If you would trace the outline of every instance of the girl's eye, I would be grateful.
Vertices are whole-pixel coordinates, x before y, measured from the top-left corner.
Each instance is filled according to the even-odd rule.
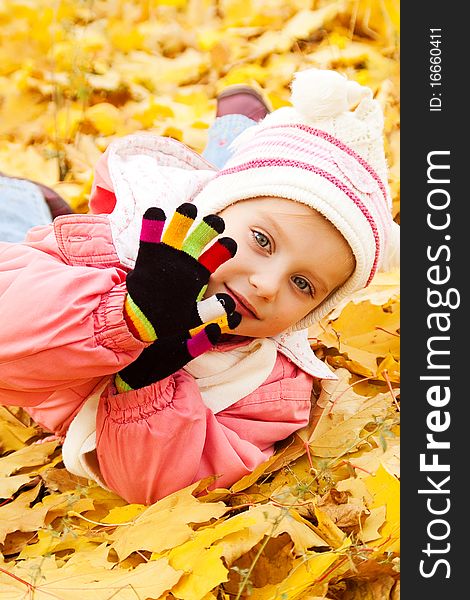
[[[304,278],[299,276],[294,276],[292,279],[293,283],[297,286],[300,291],[313,295],[313,292],[311,284]]]
[[[253,236],[256,242],[261,248],[265,249],[269,249],[271,245],[269,240],[267,236],[260,232],[255,230],[253,230]]]

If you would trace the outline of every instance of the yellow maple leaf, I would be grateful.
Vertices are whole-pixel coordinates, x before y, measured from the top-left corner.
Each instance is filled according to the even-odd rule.
[[[177,598],[184,600],[202,600],[206,594],[219,584],[228,580],[228,570],[223,564],[221,560],[223,549],[216,545],[204,550],[197,555],[191,557],[191,562],[186,564],[185,571],[189,568],[191,572],[182,576],[172,589],[172,594]],[[170,559],[170,565],[175,566],[173,562]]]
[[[380,445],[380,441],[374,436],[368,442],[375,442],[377,447],[372,446],[367,448],[363,448],[359,451],[350,455],[351,462],[360,469],[357,470],[357,477],[362,478],[366,477],[370,474],[375,474],[381,464],[390,474],[399,477],[400,471],[400,438],[397,433],[396,437],[388,437],[381,442],[386,444],[385,449]]]
[[[109,600],[111,594],[122,600],[135,600],[136,597],[141,598],[156,599],[173,587],[180,578],[180,574],[170,567],[166,559],[162,559],[141,564],[130,570],[118,568],[112,569],[116,564],[107,560],[108,549],[105,543],[91,552],[79,552],[73,556],[61,567],[52,556],[21,561],[13,567],[9,565],[1,566],[5,570],[0,572],[1,598],[15,598],[20,593],[25,593],[25,581],[29,584],[37,600],[47,600],[53,597],[65,600],[82,600],[90,595],[96,600]],[[15,579],[7,574],[17,575]]]
[[[0,477],[0,498],[7,499],[11,497],[20,487],[29,482],[31,478],[30,475],[25,474],[23,475],[18,475],[7,477]]]
[[[131,114],[132,118],[138,121],[146,128],[150,128],[159,120],[163,120],[174,117],[174,111],[170,106],[161,102],[157,102],[152,98],[144,103],[136,103],[134,109]]]
[[[172,591],[179,598],[186,600],[199,600],[209,591],[222,582],[227,580],[227,570],[221,559],[223,555],[226,564],[230,565],[266,537],[275,538],[286,532],[290,536],[294,544],[293,551],[295,555],[304,555],[310,547],[328,545],[326,541],[316,533],[309,523],[292,511],[268,503],[252,507],[247,511],[212,526],[197,531],[189,541],[171,550],[168,556],[170,565],[177,569],[184,569],[187,573]]]
[[[140,515],[146,510],[146,506],[141,504],[125,504],[127,505],[112,508],[109,512],[107,516],[100,520],[102,523],[113,524],[120,524],[132,522]]]
[[[29,508],[30,503],[37,497],[42,483],[38,483],[34,488],[22,493],[10,503],[0,507],[0,544],[3,542],[7,534],[17,531],[34,531],[43,525],[45,517],[48,511],[48,507],[43,505],[36,504],[33,508]]]
[[[199,523],[207,521],[214,517],[220,517],[228,508],[222,503],[203,503],[199,501],[191,494],[195,484],[168,496],[150,506],[136,518],[132,524],[119,526],[111,537],[114,541],[112,545],[121,561],[136,550],[147,550],[157,553],[174,547],[187,541],[193,532],[188,523]]]
[[[345,453],[352,453],[361,441],[360,434],[362,429],[369,423],[380,417],[385,417],[393,400],[388,393],[379,393],[371,397],[361,396],[355,393],[352,386],[346,385],[343,378],[338,381],[323,382],[323,392],[319,399],[320,406],[325,407],[308,439],[308,442],[311,450],[315,455],[325,457],[339,457]]]
[[[288,600],[304,600],[306,590],[311,588],[312,585],[321,581],[324,582],[338,575],[339,569],[347,561],[342,555],[349,544],[345,544],[343,548],[338,548],[336,552],[327,552],[319,554],[310,552],[307,556],[294,560],[292,568],[288,576],[279,584],[270,584],[258,589],[254,588],[249,595],[250,600],[275,600],[282,598]],[[335,570],[335,562],[337,566]]]
[[[82,535],[77,531],[70,530],[59,536],[57,532],[51,529],[40,529],[37,534],[38,542],[24,546],[17,558],[22,560],[44,556],[48,554],[59,552],[65,550],[70,550],[76,553],[80,553],[91,550],[103,542],[103,536],[86,536]]]
[[[357,291],[340,302],[328,316],[328,321],[333,321],[340,317],[342,310],[351,302],[356,305],[367,301],[372,305],[377,306],[381,306],[398,299],[400,295],[400,270],[397,269],[389,272],[380,272],[375,275],[371,282],[367,287]]]
[[[218,81],[217,86],[218,90],[220,90],[227,86],[235,84],[253,84],[253,82],[263,85],[269,76],[269,72],[264,68],[257,64],[253,63],[254,64],[247,64],[240,66],[236,66],[230,69],[226,75]]]
[[[373,541],[373,546],[378,552],[382,553],[387,551],[392,552],[399,552],[400,546],[400,487],[399,480],[380,465],[375,474],[364,479],[366,485],[373,498],[370,509],[372,509],[382,506],[386,506],[386,519],[384,524],[380,531],[380,538]]]
[[[45,464],[50,456],[59,444],[58,440],[39,444],[33,444],[20,449],[4,457],[0,457],[0,475],[10,475],[15,473],[26,467],[31,467]]]
[[[359,538],[365,543],[379,539],[381,537],[379,530],[385,522],[386,512],[386,507],[384,506],[374,508],[370,509],[370,514],[367,516],[359,534]]]
[[[14,450],[18,450],[24,446],[27,441],[39,433],[37,426],[35,425],[29,427],[25,425],[10,412],[7,408],[0,406],[0,449],[4,452]]]
[[[118,108],[112,104],[107,102],[102,102],[89,107],[85,112],[84,118],[88,121],[92,123],[96,130],[100,133],[106,136],[114,134],[117,130],[121,121],[121,114]]]
[[[129,52],[141,48],[144,41],[144,36],[133,23],[127,23],[120,19],[116,21],[112,20],[108,23],[107,31],[109,38],[109,40],[114,48],[123,52]]]
[[[254,58],[258,59],[270,54],[283,53],[287,53],[296,40],[308,38],[314,32],[323,29],[326,23],[336,17],[343,4],[342,2],[334,2],[315,10],[304,9],[297,12],[291,17],[279,31],[273,30],[272,29],[265,32],[254,42],[250,58]]]
[[[339,352],[347,354],[350,360],[355,361],[367,369],[363,375],[368,376],[379,375],[377,371],[377,359],[385,357],[389,354],[396,358],[400,356],[400,302],[396,299],[385,306],[372,304],[368,301],[356,304],[349,302],[342,310],[338,318],[331,321],[327,318],[310,330],[310,334],[318,339],[328,347],[338,348]]]

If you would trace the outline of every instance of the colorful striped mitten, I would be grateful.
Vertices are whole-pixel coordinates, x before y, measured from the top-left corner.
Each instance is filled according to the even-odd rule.
[[[161,380],[185,366],[189,361],[212,348],[218,341],[222,331],[220,325],[214,322],[205,326],[198,332],[190,332],[191,337],[181,336],[159,339],[145,349],[135,361],[116,374],[115,379],[116,390],[120,393],[144,387]],[[226,330],[235,328],[241,322],[241,315],[235,311],[226,317],[227,323]]]
[[[166,217],[160,208],[149,208],[143,216],[139,249],[134,270],[128,274],[126,281],[128,293],[124,304],[124,315],[130,329],[137,338],[153,344],[144,350],[137,360],[118,374],[116,382],[119,391],[147,385],[175,372],[192,359],[206,351],[216,343],[222,332],[231,330],[240,323],[241,317],[235,310],[235,301],[227,294],[219,294],[201,301],[211,274],[222,264],[234,256],[238,247],[232,238],[221,238],[203,252],[204,248],[222,232],[225,226],[222,218],[216,215],[207,215],[188,236],[189,230],[197,215],[197,209],[193,204],[186,203],[179,206],[164,232]]]
[[[187,234],[197,215],[197,209],[193,204],[185,203],[178,208],[164,231],[166,216],[160,208],[149,208],[143,216],[139,249],[134,270],[127,275],[126,283],[128,293],[125,303],[125,316],[131,330],[135,336],[144,341],[151,342],[161,337],[167,337],[186,333],[191,329],[209,320],[202,309],[208,305],[197,305],[205,291],[211,274],[223,263],[235,255],[237,246],[232,238],[221,238],[203,253],[202,251],[215,237],[223,232],[225,225],[222,218],[216,215],[207,215],[189,236]]]

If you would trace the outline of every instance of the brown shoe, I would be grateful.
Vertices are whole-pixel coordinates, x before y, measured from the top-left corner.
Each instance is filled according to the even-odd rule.
[[[271,112],[268,102],[263,97],[261,93],[251,86],[240,84],[236,84],[225,88],[217,97],[217,109],[216,116],[219,117],[231,114],[241,114],[255,121],[259,121]]]
[[[68,203],[56,192],[52,189],[45,185],[34,181],[34,183],[40,188],[45,200],[48,205],[52,215],[53,219],[60,215],[73,214],[74,212]]]

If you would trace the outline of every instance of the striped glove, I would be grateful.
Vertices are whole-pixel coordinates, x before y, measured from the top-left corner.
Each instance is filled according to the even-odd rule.
[[[221,238],[203,252],[204,248],[223,232],[225,226],[222,218],[216,215],[207,215],[188,236],[189,230],[197,215],[197,209],[193,204],[185,203],[179,207],[163,233],[166,220],[164,212],[158,208],[149,208],[143,217],[139,249],[134,270],[128,274],[126,281],[128,293],[124,305],[124,316],[133,335],[145,342],[153,342],[133,363],[118,373],[115,380],[119,392],[149,385],[175,372],[192,359],[213,347],[223,333],[233,329],[241,322],[241,315],[235,311],[235,301],[227,294],[218,294],[202,301],[211,274],[222,264],[234,256],[238,247],[232,238]]]

